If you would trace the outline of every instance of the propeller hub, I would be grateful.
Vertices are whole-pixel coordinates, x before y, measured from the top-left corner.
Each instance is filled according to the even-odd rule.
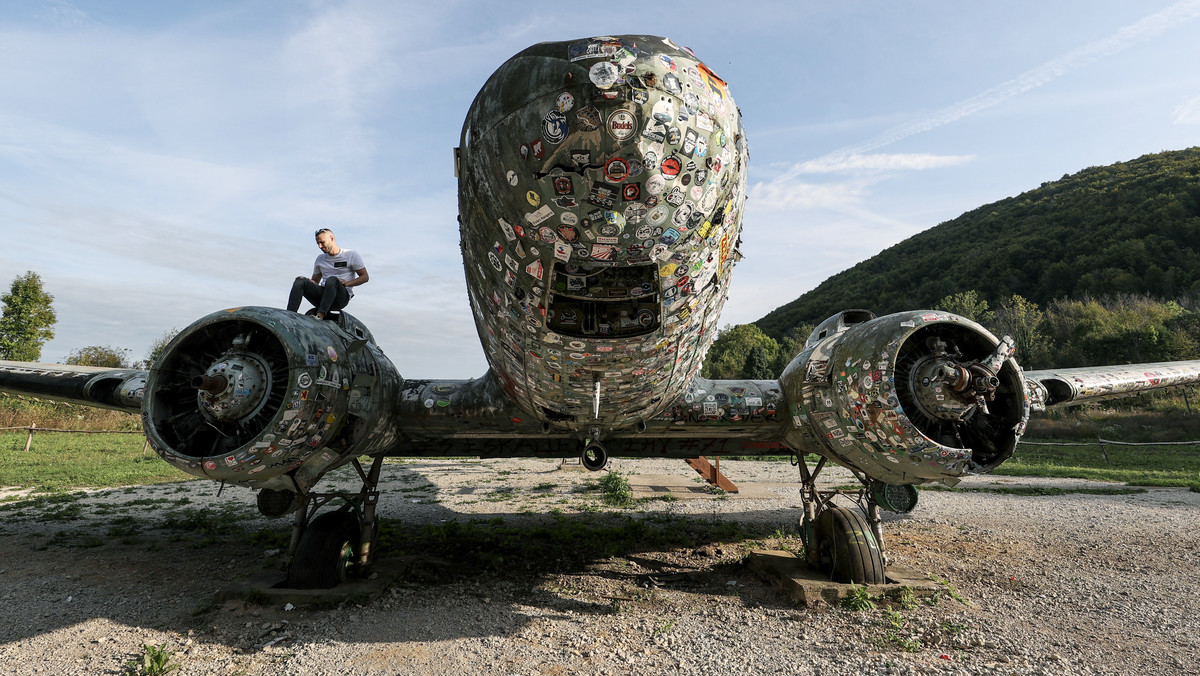
[[[270,391],[270,371],[258,356],[246,353],[232,352],[224,355],[207,368],[204,374],[193,379],[192,384],[197,390],[197,401],[200,411],[213,421],[231,422],[244,420],[252,416],[262,408]]]

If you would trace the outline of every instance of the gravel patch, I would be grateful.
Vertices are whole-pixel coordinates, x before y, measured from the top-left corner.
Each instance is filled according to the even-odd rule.
[[[886,517],[887,551],[895,561],[945,581],[946,592],[936,603],[853,612],[833,607],[798,608],[741,564],[748,548],[794,545],[800,503],[795,470],[785,462],[722,462],[722,470],[752,498],[709,492],[680,460],[615,461],[640,496],[667,482],[681,499],[644,501],[629,509],[610,508],[584,486],[600,475],[558,468],[558,461],[522,460],[420,460],[385,465],[380,516],[410,526],[500,518],[506,528],[640,519],[663,529],[678,519],[718,534],[729,521],[747,524],[759,541],[718,539],[688,547],[631,548],[560,570],[546,563],[571,552],[539,551],[525,567],[509,560],[492,572],[462,575],[463,562],[419,558],[413,571],[374,602],[323,608],[261,606],[241,601],[215,606],[212,596],[231,581],[277,564],[288,522],[259,518],[251,492],[197,481],[42,498],[35,495],[0,504],[0,674],[74,673],[117,674],[149,644],[173,650],[179,674],[888,674],[1175,674],[1193,672],[1200,659],[1200,580],[1200,495],[1181,489],[1151,489],[1135,494],[1070,493],[1050,496],[924,491],[912,515]],[[1113,486],[1084,480],[982,477],[964,482],[963,487],[1051,486],[1073,491]],[[352,473],[340,471],[334,479],[351,488]],[[851,482],[836,472],[826,478],[833,484]],[[772,541],[775,529],[792,536]]]

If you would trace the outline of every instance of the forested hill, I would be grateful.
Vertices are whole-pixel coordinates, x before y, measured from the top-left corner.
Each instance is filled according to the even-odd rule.
[[[821,283],[818,287],[754,322],[767,334],[778,339],[798,325],[818,322],[843,309],[866,308],[880,315],[906,309],[933,308],[941,298],[972,289],[992,305],[1016,293],[1042,306],[1055,298],[1134,293],[1166,298],[1200,293],[1200,146],[1150,155],[1104,167],[1091,167],[1017,196],[989,204],[916,235]]]

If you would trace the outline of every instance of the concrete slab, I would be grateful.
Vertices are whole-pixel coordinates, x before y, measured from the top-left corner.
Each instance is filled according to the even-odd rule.
[[[214,602],[221,603],[233,600],[241,600],[268,605],[285,605],[289,603],[295,606],[310,605],[332,606],[348,601],[360,603],[376,599],[408,570],[415,558],[410,556],[380,559],[373,564],[368,578],[350,580],[332,589],[290,589],[282,586],[286,580],[284,573],[276,570],[265,570],[235,581],[228,587],[216,593],[214,597]]]
[[[801,605],[810,606],[823,602],[835,605],[848,596],[857,588],[865,586],[872,597],[894,596],[902,586],[912,589],[915,596],[929,597],[946,591],[941,585],[912,569],[897,565],[888,566],[885,572],[886,583],[875,585],[856,585],[831,582],[823,572],[810,569],[805,561],[790,552],[774,550],[755,550],[749,554],[749,565],[759,576],[783,589],[793,601]]]

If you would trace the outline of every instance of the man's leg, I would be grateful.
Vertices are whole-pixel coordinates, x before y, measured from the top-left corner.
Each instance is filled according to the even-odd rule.
[[[322,291],[321,287],[314,283],[309,278],[301,277],[297,277],[294,281],[292,289],[290,293],[287,307],[288,311],[297,312],[302,298],[306,299],[315,306],[321,302],[322,296]]]
[[[340,280],[335,277],[326,279],[318,308],[317,317],[322,320],[331,310],[338,310],[344,307],[348,304],[350,298],[349,293]]]

